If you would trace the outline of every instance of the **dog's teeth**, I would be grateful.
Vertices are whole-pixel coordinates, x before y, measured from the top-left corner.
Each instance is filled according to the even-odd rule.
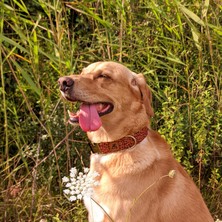
[[[102,110],[103,109],[103,105],[104,104],[100,103],[96,105],[96,108],[98,112]]]
[[[77,116],[76,115],[68,110],[69,111],[67,111],[70,118],[73,117]]]
[[[99,104],[99,110],[102,110],[104,106],[103,104]]]
[[[70,118],[72,115],[72,114],[68,109],[68,114]]]

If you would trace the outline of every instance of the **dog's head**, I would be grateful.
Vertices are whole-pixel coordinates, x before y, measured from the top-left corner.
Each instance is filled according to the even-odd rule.
[[[72,124],[79,124],[82,129],[87,132],[89,138],[94,142],[106,142],[116,140],[122,137],[135,132],[145,126],[149,125],[149,118],[154,115],[151,105],[151,93],[142,74],[135,74],[123,65],[113,62],[98,62],[90,65],[84,69],[80,75],[72,75],[59,78],[60,90],[64,98],[72,102],[81,102],[80,109],[76,114],[72,113],[69,113],[70,118],[69,122]]]

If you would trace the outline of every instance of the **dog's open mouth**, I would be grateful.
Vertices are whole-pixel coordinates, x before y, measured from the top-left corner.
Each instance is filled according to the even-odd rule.
[[[102,123],[101,119],[100,117],[107,114],[112,112],[113,110],[113,104],[104,102],[100,102],[102,103],[93,103],[95,104],[83,103],[81,104],[80,109],[77,113],[73,113],[69,111],[69,123],[74,124],[79,123],[79,124],[83,131],[87,132],[90,131],[95,131],[99,129],[101,127]]]

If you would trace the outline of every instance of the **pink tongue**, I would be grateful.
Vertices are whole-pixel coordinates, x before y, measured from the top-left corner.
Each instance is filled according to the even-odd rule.
[[[79,117],[79,121],[80,127],[81,127],[83,131],[87,132],[88,131],[95,131],[99,129],[101,127],[102,123],[97,111],[96,106],[97,105],[91,104],[93,105],[86,104],[82,104],[80,108],[80,111],[78,115]]]

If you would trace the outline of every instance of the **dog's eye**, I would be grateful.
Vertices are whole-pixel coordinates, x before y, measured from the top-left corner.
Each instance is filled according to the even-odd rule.
[[[102,78],[105,79],[109,79],[111,78],[107,75],[102,73],[100,74],[95,78],[98,79]]]

